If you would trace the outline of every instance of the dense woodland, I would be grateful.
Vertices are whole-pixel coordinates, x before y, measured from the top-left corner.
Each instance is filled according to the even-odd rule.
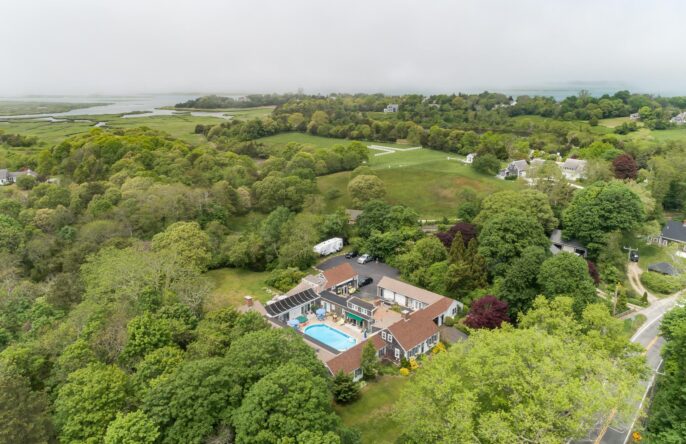
[[[584,435],[613,410],[632,406],[632,389],[645,374],[641,351],[629,343],[622,323],[613,317],[628,301],[642,305],[643,297],[617,285],[625,277],[626,256],[622,248],[622,236],[653,234],[668,212],[684,211],[686,203],[686,145],[679,142],[633,141],[614,131],[597,131],[594,120],[640,112],[648,127],[661,128],[685,104],[683,98],[662,98],[621,92],[596,99],[585,94],[559,101],[540,97],[512,99],[500,94],[385,97],[381,95],[283,96],[248,96],[245,106],[276,105],[271,116],[196,127],[205,140],[195,146],[152,129],[92,130],[38,152],[3,148],[1,157],[8,169],[33,168],[42,180],[27,176],[0,190],[0,419],[0,443],[358,443],[360,433],[343,425],[333,410],[333,398],[342,403],[355,398],[340,387],[355,387],[341,375],[333,380],[303,340],[286,329],[271,329],[261,317],[229,308],[210,310],[204,304],[211,289],[202,274],[211,268],[230,267],[271,272],[271,286],[287,291],[317,261],[311,246],[333,236],[343,236],[354,250],[369,253],[398,268],[406,281],[462,301],[470,307],[454,325],[471,333],[468,340],[434,356],[419,369],[401,399],[397,415],[403,429],[402,442],[561,442]],[[531,150],[554,161],[560,155],[588,159],[590,168],[583,189],[572,188],[552,162],[535,171],[535,185],[523,191],[505,191],[485,196],[470,189],[461,190],[461,204],[454,209],[458,223],[442,222],[438,234],[424,234],[415,209],[385,201],[386,185],[368,165],[368,148],[358,140],[401,141],[459,154],[477,152],[485,172],[507,160],[527,158]],[[666,323],[668,374],[657,395],[655,419],[650,421],[651,443],[675,443],[686,438],[683,402],[678,405],[680,329],[686,328],[683,316],[672,315]],[[348,190],[361,214],[353,227],[343,209],[324,212],[316,177],[349,171]],[[327,149],[296,143],[278,146],[261,143],[258,138],[293,131],[341,139],[340,144]],[[589,246],[589,261],[572,254],[550,255],[548,236],[555,227]],[[178,106],[215,108],[243,106],[233,99],[208,97]],[[597,297],[596,288],[621,295],[615,302]],[[399,113],[381,113],[387,103],[400,103]],[[5,135],[0,142],[11,146],[23,136]],[[451,374],[441,385],[435,379]]]

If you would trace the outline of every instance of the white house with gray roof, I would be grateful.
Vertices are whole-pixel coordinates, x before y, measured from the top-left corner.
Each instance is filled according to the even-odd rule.
[[[516,160],[511,162],[505,169],[501,170],[497,177],[503,179],[511,177],[526,177],[527,170],[529,169],[529,165],[526,160]]]
[[[577,180],[585,177],[586,173],[587,165],[587,161],[579,159],[568,158],[563,163],[559,163],[561,171],[565,177],[569,180]]]
[[[17,178],[21,176],[28,175],[35,177],[39,175],[30,169],[26,169],[18,171],[11,172],[6,169],[0,169],[0,185],[9,185],[16,182]]]

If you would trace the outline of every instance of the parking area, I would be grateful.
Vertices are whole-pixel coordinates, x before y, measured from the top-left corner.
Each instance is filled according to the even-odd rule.
[[[360,277],[364,276],[368,276],[374,279],[372,283],[360,289],[360,295],[372,298],[376,296],[378,282],[384,275],[393,278],[397,278],[399,274],[398,270],[384,263],[373,261],[366,264],[357,264],[357,258],[346,259],[343,255],[328,258],[317,267],[323,271],[341,264],[347,262],[357,271]]]

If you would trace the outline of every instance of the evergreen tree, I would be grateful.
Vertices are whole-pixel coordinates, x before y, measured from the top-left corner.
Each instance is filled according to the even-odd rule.
[[[343,404],[356,400],[359,396],[359,385],[355,382],[350,374],[340,371],[334,378],[332,384],[332,390],[335,401]]]
[[[363,348],[361,360],[361,368],[363,372],[363,377],[366,379],[370,379],[374,378],[378,375],[379,369],[379,361],[376,349],[371,340],[368,340]]]

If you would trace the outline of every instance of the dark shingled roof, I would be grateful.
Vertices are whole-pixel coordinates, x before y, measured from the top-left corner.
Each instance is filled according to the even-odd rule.
[[[663,238],[679,242],[686,243],[686,225],[681,221],[670,220],[672,221],[667,222],[663,229],[661,234]]]
[[[354,304],[360,307],[365,308],[369,310],[373,310],[375,307],[373,303],[368,302],[356,297],[351,297],[349,301]]]
[[[648,266],[648,270],[651,271],[667,275],[673,276],[678,274],[677,270],[670,264],[665,262],[660,262],[658,263],[653,263]]]
[[[347,298],[345,297],[340,296],[330,291],[323,291],[320,295],[322,298],[328,301],[336,304],[342,307],[347,307]]]
[[[311,289],[306,290],[292,295],[272,303],[265,304],[264,308],[270,316],[277,316],[286,312],[296,307],[308,303],[320,297]]]

